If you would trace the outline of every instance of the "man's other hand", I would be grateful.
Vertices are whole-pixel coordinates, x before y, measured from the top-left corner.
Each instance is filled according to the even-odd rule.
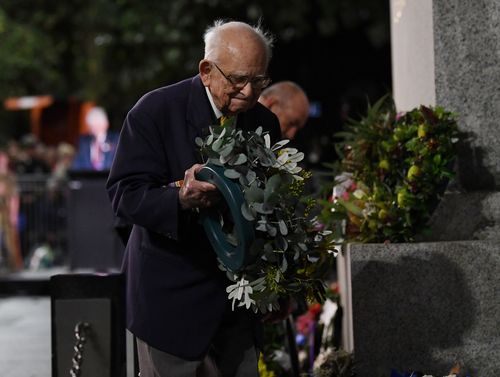
[[[182,187],[180,188],[179,195],[179,202],[182,209],[205,208],[210,207],[219,202],[221,198],[219,190],[212,184],[207,182],[196,180],[195,174],[205,165],[199,164],[195,164],[190,169],[186,170]]]

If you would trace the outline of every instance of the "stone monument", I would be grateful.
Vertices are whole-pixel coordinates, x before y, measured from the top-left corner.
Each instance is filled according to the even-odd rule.
[[[419,371],[436,376],[445,376],[456,362],[462,365],[461,375],[476,377],[496,376],[500,371],[500,67],[500,2],[496,0],[465,1],[453,0],[391,0],[391,24],[394,97],[399,110],[407,110],[421,105],[438,105],[457,114],[462,137],[456,166],[457,176],[450,184],[431,221],[431,235],[412,244],[375,244],[351,245],[338,265],[347,267],[339,274],[349,283],[344,288],[347,315],[344,345],[353,350],[357,364],[357,377],[390,376],[391,368],[403,372]]]

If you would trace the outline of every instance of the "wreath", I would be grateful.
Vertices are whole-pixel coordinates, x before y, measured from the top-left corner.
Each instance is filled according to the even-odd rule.
[[[426,224],[437,205],[450,178],[454,176],[452,166],[456,156],[456,144],[458,140],[458,132],[456,116],[440,107],[431,107],[421,106],[404,113],[397,113],[392,98],[385,96],[368,109],[367,115],[359,121],[351,121],[344,132],[335,135],[341,139],[336,145],[341,163],[334,167],[334,187],[330,202],[325,204],[321,219],[335,232],[337,240],[353,242],[412,242],[417,234],[427,231]]]
[[[207,234],[216,231],[218,235],[209,234],[209,239],[218,255],[219,265],[232,283],[226,289],[233,308],[237,305],[263,313],[278,310],[281,299],[291,297],[322,301],[326,292],[323,279],[329,269],[334,256],[332,234],[321,227],[313,213],[318,203],[312,199],[304,196],[304,182],[312,175],[298,165],[305,155],[294,148],[285,147],[289,140],[283,140],[271,146],[270,136],[259,127],[254,131],[244,131],[235,127],[234,119],[219,125],[211,126],[209,136],[195,139],[214,181],[218,181],[220,186],[224,180],[238,186],[243,200],[230,200],[231,210],[225,202],[216,208],[216,215],[206,211],[204,223],[210,223]],[[241,226],[234,225],[241,222],[240,217],[250,223],[253,233],[245,257],[241,258],[234,264],[224,262],[231,259],[231,252],[240,253],[239,247],[241,241]],[[235,203],[241,203],[235,212]],[[224,197],[226,203],[229,194]]]

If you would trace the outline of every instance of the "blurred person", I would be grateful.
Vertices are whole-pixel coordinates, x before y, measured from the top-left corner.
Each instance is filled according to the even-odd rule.
[[[50,167],[40,156],[40,150],[45,148],[34,134],[30,133],[22,136],[19,145],[20,147],[17,153],[16,159],[13,163],[13,168],[16,174],[20,175],[27,174],[46,174],[50,173]]]
[[[277,115],[280,124],[282,138],[293,140],[297,132],[304,127],[308,119],[309,113],[309,101],[305,92],[299,85],[291,81],[283,81],[274,84],[266,88],[261,94],[258,101],[268,108]]]
[[[72,170],[109,171],[115,153],[118,140],[118,133],[109,130],[109,122],[108,117],[105,111],[102,107],[94,107],[88,111],[85,117],[85,121],[88,128],[88,134],[80,136],[77,148],[77,153],[73,162]]]
[[[9,158],[7,154],[4,150],[0,150],[0,267],[6,268],[13,271],[23,268],[23,261],[19,239],[18,228],[19,202],[19,196],[14,176],[9,168]]]
[[[280,132],[277,117],[257,101],[262,90],[270,81],[266,75],[271,53],[272,40],[261,29],[241,22],[216,22],[204,33],[205,53],[199,64],[199,74],[172,85],[157,89],[143,96],[129,112],[123,125],[116,154],[107,183],[107,187],[115,214],[134,225],[126,249],[124,268],[127,279],[127,326],[137,338],[140,371],[141,377],[187,376],[258,377],[258,341],[262,318],[250,310],[238,307],[233,312],[225,290],[229,282],[217,265],[217,258],[198,219],[197,208],[210,208],[220,202],[220,194],[214,185],[196,179],[196,174],[202,167],[195,137],[204,135],[205,130],[223,116],[235,116],[237,127],[244,130],[252,130],[259,126],[268,131],[273,141],[278,141]]]
[[[56,149],[56,157],[54,165],[52,169],[51,176],[48,183],[49,188],[60,188],[66,183],[69,178],[67,173],[73,164],[73,161],[75,157],[75,148],[70,144],[63,142],[59,143]]]

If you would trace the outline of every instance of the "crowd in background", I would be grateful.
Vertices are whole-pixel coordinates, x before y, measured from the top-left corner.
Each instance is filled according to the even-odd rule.
[[[64,226],[60,227],[65,221],[65,204],[66,186],[68,179],[68,171],[72,165],[75,154],[75,149],[71,144],[63,142],[55,146],[46,145],[41,142],[32,134],[26,134],[19,140],[9,140],[0,150],[0,272],[19,270],[25,268],[37,269],[45,265],[50,265],[64,258],[64,253],[61,249],[64,245]]]

